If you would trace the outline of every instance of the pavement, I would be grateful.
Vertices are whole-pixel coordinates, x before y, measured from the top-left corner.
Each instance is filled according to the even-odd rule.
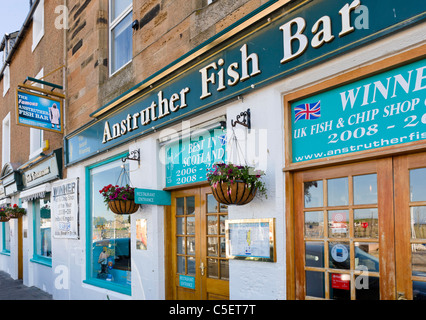
[[[21,280],[15,280],[10,277],[6,272],[0,271],[0,301],[7,300],[53,300],[52,296],[46,292],[38,288],[25,286]]]

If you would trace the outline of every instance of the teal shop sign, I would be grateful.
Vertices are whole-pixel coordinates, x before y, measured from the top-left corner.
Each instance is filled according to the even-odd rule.
[[[179,275],[179,286],[182,287],[191,289],[195,289],[195,277],[193,276]]]
[[[226,156],[226,132],[221,129],[208,130],[203,130],[201,135],[184,138],[165,146],[166,162],[166,187],[177,186],[192,183],[206,181],[207,179],[206,174],[208,169],[216,162],[225,162]]]
[[[330,157],[345,154],[414,142],[426,139],[426,60],[421,60],[338,88],[292,103],[292,156],[293,162],[299,162]]]
[[[146,189],[142,189],[136,188],[135,191],[135,203],[138,204],[162,205],[166,206],[171,205],[171,196],[170,192],[159,190]]]
[[[127,91],[92,114],[96,118],[79,129],[65,137],[64,145],[67,165],[72,164],[112,148],[208,110],[232,99],[300,71],[332,58],[402,29],[425,20],[426,14],[426,0],[331,0],[295,1],[271,0],[217,35]],[[252,18],[255,22],[241,31],[233,32]],[[276,10],[261,18],[257,16],[273,7],[277,6]],[[206,49],[220,38],[226,39],[211,50]],[[127,95],[132,95],[126,100],[113,108],[115,103]],[[190,61],[177,69],[173,68],[186,60]],[[111,106],[114,112],[107,112]],[[283,3],[282,8],[276,4]]]

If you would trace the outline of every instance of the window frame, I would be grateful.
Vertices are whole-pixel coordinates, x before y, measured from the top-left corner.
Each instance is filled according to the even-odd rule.
[[[112,60],[113,55],[112,48],[112,33],[113,29],[127,17],[127,15],[133,11],[133,2],[125,9],[113,20],[112,17],[112,0],[108,0],[109,10],[108,17],[109,15],[109,24],[108,37],[109,47],[108,52],[109,50],[109,65],[108,70],[109,68],[109,76],[111,77],[132,62],[133,58],[133,43],[132,44],[132,51],[130,60],[118,68],[114,71],[112,71]],[[133,38],[132,41],[133,42]]]
[[[2,123],[2,168],[3,168],[5,164],[10,162],[11,156],[11,116],[10,111],[3,120]]]
[[[3,75],[3,98],[6,95],[10,88],[10,67],[11,66],[7,65],[4,70]]]
[[[10,235],[9,235],[9,249],[6,249],[6,232],[9,232],[9,234],[10,234],[10,225],[9,222],[3,222],[2,225],[2,246],[0,253],[1,254],[10,256]],[[8,224],[9,226],[9,230],[6,230],[6,224]]]
[[[42,198],[38,198],[31,201],[32,203],[33,226],[33,255],[30,261],[36,263],[50,267],[52,267],[52,256],[50,257],[43,256],[38,254],[37,251],[37,242],[39,239],[39,235],[37,227],[37,213],[39,216],[41,211],[37,212],[36,207],[36,201],[38,201]],[[45,197],[42,199],[49,197],[50,199],[50,203],[52,203],[51,197],[51,193],[47,192]],[[52,248],[52,235],[50,235],[51,246]],[[52,215],[51,218],[52,220]],[[53,251],[52,254],[53,256]]]
[[[31,51],[33,52],[40,42],[43,37],[45,32],[44,27],[44,0],[40,0],[40,1],[33,15],[33,25],[32,44]],[[41,28],[36,28],[38,25],[38,23],[41,23]]]
[[[128,295],[131,295],[131,285],[127,286],[94,278],[91,274],[92,268],[91,260],[92,258],[92,222],[91,199],[91,170],[111,163],[129,155],[130,154],[126,151],[98,163],[93,164],[85,167],[85,194],[86,230],[86,275],[85,273],[86,279],[82,281],[84,283],[109,290]]]

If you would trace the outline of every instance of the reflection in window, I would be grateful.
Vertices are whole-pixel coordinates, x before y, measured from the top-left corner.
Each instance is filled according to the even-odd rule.
[[[315,181],[305,182],[304,185],[305,208],[322,207],[323,205],[323,183],[320,179],[320,181]]]
[[[426,282],[417,281],[413,281],[413,300],[426,300]]]
[[[110,60],[111,64],[110,73],[112,74],[121,68],[131,60],[133,47],[132,40],[132,27],[131,29],[132,21],[132,1],[125,1],[111,0],[110,5],[111,10],[110,21],[111,54]]]
[[[39,257],[48,258],[52,258],[51,243],[51,212],[50,193],[46,198],[34,200],[35,224],[35,255]]]
[[[90,176],[91,192],[90,196],[91,212],[91,265],[89,277],[92,278],[130,287],[131,275],[131,265],[130,232],[131,228],[130,221],[130,215],[121,215],[115,214],[107,208],[99,191],[105,186],[118,181],[122,170],[122,161],[120,159],[110,163],[92,168],[90,171]],[[125,169],[128,170],[128,164],[125,164]]]
[[[411,214],[411,221],[412,225],[411,229],[412,233],[412,238],[415,239],[426,239],[426,207],[424,206],[418,206],[416,207],[412,207],[410,208]]]
[[[349,237],[349,211],[347,210],[331,210],[333,211],[328,211],[328,223],[329,229],[328,233],[330,238],[344,238]]]
[[[358,205],[359,204],[377,204],[377,174],[368,174],[370,175],[353,176],[354,200],[354,204]]]
[[[373,272],[379,272],[379,244],[377,243],[355,242],[355,268],[358,270]]]
[[[324,235],[324,213],[321,211],[314,211],[310,212],[305,212],[305,237],[309,237],[322,238]]]
[[[320,298],[325,298],[325,283],[324,274],[323,272],[307,271],[305,272],[306,282],[306,295],[308,296]]]
[[[354,236],[357,238],[378,238],[378,212],[377,208],[373,208],[369,209],[358,209],[354,210]]]
[[[425,185],[426,177],[426,168],[422,168],[418,169],[410,170],[410,201],[426,201],[426,183]]]
[[[348,179],[346,176],[345,178],[331,179],[327,180],[328,198],[328,206],[348,205],[349,201],[349,198],[348,193],[349,195],[348,186]]]

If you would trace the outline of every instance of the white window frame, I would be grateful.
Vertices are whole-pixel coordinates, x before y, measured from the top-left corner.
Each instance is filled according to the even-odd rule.
[[[43,37],[44,35],[44,0],[40,0],[40,1],[33,15],[33,35],[32,52],[33,52]]]
[[[129,61],[119,68],[113,72],[112,71],[112,54],[113,56],[112,47],[112,31],[133,9],[133,2],[125,9],[121,13],[115,20],[112,20],[112,0],[109,0],[109,36],[108,34],[109,40],[109,75],[110,77],[122,69],[126,66],[131,62],[132,62],[132,56]]]
[[[10,162],[11,152],[11,148],[10,137],[11,133],[10,129],[11,123],[10,118],[11,120],[10,112],[9,112],[2,122],[2,168],[3,168],[5,164]]]
[[[10,67],[8,66],[6,66],[4,70],[3,77],[3,97],[5,96],[8,91],[10,87]]]

